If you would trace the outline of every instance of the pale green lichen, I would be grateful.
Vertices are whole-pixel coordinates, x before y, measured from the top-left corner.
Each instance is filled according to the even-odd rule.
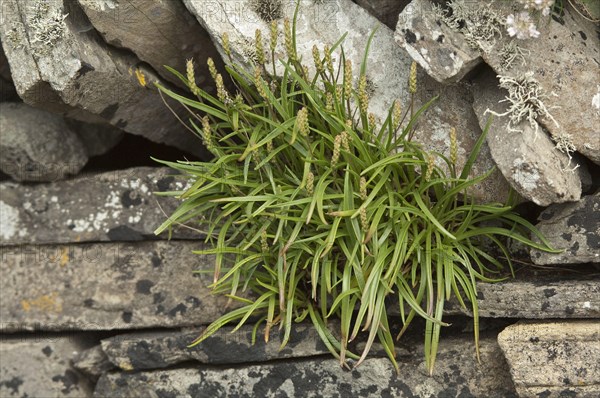
[[[7,41],[10,45],[13,50],[15,50],[24,47],[21,35],[16,27],[15,27],[11,29],[6,33],[6,39]]]
[[[496,37],[502,37],[502,30],[504,26],[504,22],[498,14],[486,4],[482,4],[475,7],[473,4],[468,4],[463,0],[446,1],[446,9],[436,4],[433,5],[433,11],[437,18],[443,22],[452,29],[463,34],[467,43],[473,48],[486,50],[494,46],[496,41]]]
[[[525,54],[530,52],[528,50],[524,50],[513,41],[510,41],[503,46],[499,51],[500,61],[500,65],[503,70],[507,70],[511,68],[513,63],[520,58],[522,66],[526,64]]]
[[[39,53],[46,53],[48,49],[56,45],[57,42],[63,38],[66,27],[65,19],[68,17],[68,14],[63,14],[62,9],[57,9],[50,11],[48,3],[43,2],[37,2],[32,8],[29,23],[32,33],[31,44],[39,43],[42,44],[42,49],[35,49]]]

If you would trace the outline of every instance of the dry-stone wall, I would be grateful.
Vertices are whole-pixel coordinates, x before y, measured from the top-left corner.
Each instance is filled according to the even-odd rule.
[[[106,160],[144,147],[124,148],[121,139],[131,133],[181,150],[181,157],[205,154],[197,138],[180,126],[152,85],[157,81],[176,90],[184,89],[162,66],[184,69],[185,59],[195,59],[197,84],[209,91],[212,82],[204,61],[210,56],[222,68],[223,33],[228,33],[234,61],[250,67],[247,48],[258,28],[268,32],[268,24],[255,13],[257,6],[282,8],[279,17],[293,15],[293,0],[3,0],[0,19],[0,397],[352,397],[600,397],[600,31],[589,1],[563,1],[562,13],[536,21],[539,37],[521,41],[508,35],[506,17],[528,2],[401,0],[302,0],[297,23],[298,54],[311,60],[312,45],[330,45],[346,32],[345,56],[359,65],[370,30],[380,24],[369,55],[369,79],[373,83],[372,110],[381,120],[394,100],[408,98],[408,70],[414,59],[419,65],[417,106],[435,95],[441,96],[418,125],[415,138],[429,149],[449,155],[451,127],[458,131],[458,167],[465,162],[491,113],[496,115],[473,173],[494,172],[472,192],[480,202],[505,201],[511,189],[519,194],[523,211],[562,253],[525,252],[515,245],[515,277],[495,284],[480,283],[477,290],[480,325],[473,325],[472,308],[451,300],[445,310],[452,324],[443,336],[433,377],[425,371],[421,334],[409,332],[395,347],[401,374],[396,374],[382,347],[375,345],[372,357],[351,372],[340,367],[309,322],[296,325],[284,350],[278,350],[283,336],[275,329],[266,343],[260,333],[253,345],[253,325],[225,327],[198,346],[187,347],[210,323],[237,304],[211,293],[213,257],[192,253],[207,247],[200,232],[185,226],[174,227],[170,238],[152,233],[177,207],[176,199],[154,193],[183,190],[188,184],[186,177],[159,166],[115,169]],[[530,119],[511,119],[511,107],[518,100],[514,84],[527,85],[525,96],[538,106]],[[481,329],[481,362],[477,362],[472,337],[473,326]],[[392,328],[399,328],[400,313],[391,307]],[[95,159],[105,159],[101,170],[87,167]],[[365,347],[363,335],[350,348]]]

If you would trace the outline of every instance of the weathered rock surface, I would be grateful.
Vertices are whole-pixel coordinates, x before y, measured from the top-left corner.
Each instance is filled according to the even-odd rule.
[[[132,244],[82,244],[67,246],[24,246],[3,248],[0,269],[3,278],[0,293],[0,314],[5,332],[24,330],[106,330],[160,327],[177,327],[208,324],[235,306],[235,302],[226,309],[228,299],[223,296],[214,296],[208,287],[212,282],[212,274],[194,274],[196,270],[212,270],[214,264],[211,257],[193,254],[192,250],[200,250],[204,247],[199,241],[155,241]]]
[[[343,34],[348,33],[343,43],[346,59],[352,60],[356,74],[363,59],[367,39],[378,21],[364,9],[349,0],[333,0],[321,4],[311,1],[301,1],[296,29],[298,58],[312,60],[312,46],[317,45],[321,50],[326,44],[332,46]],[[439,93],[440,98],[419,121],[415,138],[429,149],[449,154],[449,132],[452,127],[457,129],[459,141],[459,169],[465,163],[481,130],[468,106],[470,95],[465,87],[443,86],[419,70],[418,93],[415,102],[415,110]],[[400,99],[405,108],[409,104],[408,78],[411,62],[410,56],[394,42],[394,32],[381,25],[373,40],[368,58],[367,77],[373,84],[373,92],[370,102],[370,110],[381,120],[385,120],[394,101]],[[210,34],[218,49],[224,55],[222,33],[228,33],[233,62],[250,67],[248,43],[253,43],[256,29],[261,29],[266,36],[270,26],[250,9],[240,6],[236,0],[223,0],[206,6],[205,2],[197,0],[184,0],[185,4]],[[508,193],[508,184],[497,172],[472,192],[482,201],[505,201]],[[494,166],[485,147],[482,154],[474,166],[473,175],[481,175]],[[280,32],[279,46],[276,51],[279,58],[284,58],[286,53],[283,47],[283,36]],[[284,7],[281,14],[293,18],[294,7]],[[307,66],[313,74],[314,67],[308,60]],[[284,24],[279,21],[279,32]],[[339,52],[334,57],[339,59]]]
[[[153,87],[153,82],[161,80],[151,67],[127,50],[119,49],[106,44],[94,29],[76,1],[58,1],[42,2],[35,0],[8,0],[3,2],[3,22],[0,27],[0,34],[11,69],[14,82],[20,97],[28,104],[88,122],[107,122],[130,133],[142,135],[153,141],[168,144],[190,152],[202,146],[197,139],[178,124]],[[115,2],[101,2],[107,7]],[[116,12],[112,16],[118,18],[120,14]]]
[[[409,0],[352,0],[356,3],[368,11],[372,15],[391,29],[394,29],[397,23],[399,14],[411,1]]]
[[[531,255],[533,263],[543,265],[550,264],[591,263],[600,263],[600,191],[593,195],[583,197],[579,202],[553,205],[549,207],[540,214],[537,226],[541,233],[549,240],[553,247],[566,250],[561,253],[555,254],[532,250]]]
[[[457,32],[440,20],[440,16],[434,12],[434,3],[429,0],[413,0],[400,14],[396,28],[395,39],[430,76],[443,83],[451,83],[459,81],[476,66],[482,62],[480,51],[468,44],[463,35]]]
[[[107,372],[116,368],[116,366],[110,361],[100,345],[95,346],[79,352],[72,358],[72,363],[74,368],[95,380],[97,380],[102,374]]]
[[[433,396],[456,397],[516,397],[505,362],[494,338],[483,338],[481,342],[482,359],[481,364],[477,364],[471,337],[463,339],[457,338],[445,339],[440,345],[433,377],[428,377],[425,368],[421,345],[415,344],[411,353],[398,358],[401,372],[398,376],[387,358],[368,359],[356,369],[350,372],[343,370],[336,359],[318,359],[221,369],[209,368],[184,368],[160,371],[132,373],[113,373],[101,376],[94,393],[95,397],[124,397],[152,396],[150,389],[158,396],[176,396],[199,397],[207,396],[316,397],[378,396],[389,397],[428,397]]]
[[[205,328],[193,328],[178,332],[134,333],[117,336],[102,340],[102,349],[113,364],[124,370],[136,370],[159,369],[189,361],[196,361],[201,363],[217,365],[262,362],[278,359],[306,357],[330,354],[312,324],[298,324],[293,327],[288,343],[282,351],[278,350],[283,339],[283,333],[277,328],[272,329],[268,344],[264,340],[263,329],[259,330],[255,344],[252,346],[252,333],[254,325],[246,325],[233,332],[233,326],[224,327],[195,347],[190,348],[186,347],[199,336]]]
[[[23,103],[2,103],[0,115],[0,129],[2,136],[0,143],[0,169],[15,180],[20,181],[53,181],[63,179],[70,175],[77,174],[87,162],[88,158],[85,147],[76,133],[67,126],[62,117],[42,110],[33,108]]]
[[[497,283],[477,283],[479,317],[507,318],[543,319],[562,318],[600,318],[600,278],[596,277],[577,278],[561,276],[560,278],[551,279],[540,277],[527,280],[509,280]],[[453,298],[445,308],[448,314],[462,313],[472,315],[468,302],[466,311],[462,309],[457,301]]]
[[[600,40],[598,40],[597,25],[582,18],[569,4],[565,4],[564,15],[559,21],[540,21],[537,25],[540,35],[538,39],[519,40],[518,45],[525,54],[526,63],[514,62],[509,68],[505,68],[501,48],[509,42],[509,35],[504,35],[490,51],[483,51],[483,58],[499,74],[515,77],[531,71],[546,96],[543,101],[553,118],[558,122],[557,126],[549,117],[541,117],[538,122],[548,130],[555,140],[564,135],[569,135],[577,151],[594,162],[600,165],[600,75],[597,68],[600,63]],[[494,0],[489,7],[502,15],[508,15],[510,11],[510,3]]]
[[[519,323],[508,327],[498,336],[498,341],[506,357],[517,392],[520,397],[593,397],[600,396],[600,326],[600,321],[582,321],[578,322]]]
[[[559,203],[579,200],[581,193],[581,181],[578,173],[569,169],[575,166],[565,154],[558,151],[549,137],[540,129],[536,132],[527,121],[523,121],[517,126],[510,128],[508,118],[494,116],[488,133],[487,140],[491,155],[502,174],[515,190],[523,197],[541,206],[547,206],[553,203]],[[507,108],[506,102],[499,103],[505,98],[505,90],[497,87],[498,83],[492,72],[487,71],[475,80],[473,93],[474,97],[474,102],[473,106],[482,129],[486,124],[491,114],[485,113],[488,109],[499,114],[504,113]]]
[[[566,141],[573,145],[579,152],[596,163],[600,162],[600,79],[597,71],[600,58],[600,44],[594,24],[584,19],[569,5],[564,6],[564,16],[555,20],[542,18],[536,25],[541,35],[536,39],[522,40],[514,39],[509,36],[503,23],[508,15],[515,13],[512,2],[498,1],[484,3],[454,0],[452,13],[456,16],[461,12],[465,18],[459,17],[454,27],[450,27],[440,11],[434,12],[431,0],[414,0],[400,15],[395,38],[424,69],[438,81],[447,82],[457,81],[479,63],[481,57],[500,75],[519,78],[529,71],[539,84],[544,104],[552,117],[542,116],[537,121],[549,131],[555,141]]]
[[[200,61],[196,69],[197,75],[197,83],[204,88],[203,82],[208,83],[209,73],[204,61],[208,57],[218,60],[219,56],[206,31],[204,31],[194,18],[179,1],[161,0],[135,0],[131,1],[117,0],[105,3],[94,0],[78,0],[94,28],[101,34],[108,44],[120,48],[125,48],[132,51],[141,60],[152,66],[160,75],[176,84],[182,82],[164,69],[164,64],[184,72],[186,59],[192,58]]]
[[[70,365],[70,360],[77,352],[86,348],[85,338],[81,335],[61,336],[38,335],[29,337],[8,338],[4,336],[0,342],[0,397],[64,397],[83,398],[92,396],[93,384],[74,368]]]
[[[11,182],[0,183],[0,213],[2,224],[0,236],[0,245],[113,241],[139,241],[145,239],[155,239],[154,231],[175,209],[180,202],[174,198],[156,196],[153,192],[177,191],[182,190],[188,182],[171,169],[142,167],[80,176],[74,179],[50,184],[22,185]],[[172,231],[177,238],[198,237],[200,233],[181,227],[177,227]],[[168,234],[162,234],[160,238],[167,238]]]

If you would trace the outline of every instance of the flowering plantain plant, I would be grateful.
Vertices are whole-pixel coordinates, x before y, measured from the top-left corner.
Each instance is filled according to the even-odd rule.
[[[499,204],[476,204],[467,190],[488,176],[469,178],[469,173],[487,133],[487,127],[462,170],[456,170],[457,143],[455,130],[449,132],[452,144],[451,157],[429,152],[411,140],[415,121],[423,114],[434,99],[416,111],[404,111],[397,100],[381,122],[370,112],[366,52],[355,83],[352,64],[343,54],[342,39],[330,48],[313,48],[314,74],[310,74],[295,50],[295,23],[286,19],[283,25],[287,58],[279,61],[282,73],[277,74],[275,49],[279,26],[272,21],[270,45],[265,49],[261,32],[257,30],[254,72],[232,62],[225,69],[236,90],[230,93],[211,59],[207,61],[217,89],[215,97],[197,87],[191,60],[186,75],[170,69],[193,92],[190,98],[158,85],[159,90],[187,107],[190,113],[189,127],[202,138],[213,159],[202,162],[161,162],[191,177],[193,184],[185,191],[166,193],[182,200],[180,207],[156,231],[157,235],[175,224],[186,224],[202,230],[213,247],[198,253],[214,255],[214,290],[242,303],[214,322],[190,345],[198,344],[228,322],[237,322],[237,328],[251,320],[255,321],[254,338],[263,324],[265,341],[273,327],[283,328],[282,348],[287,343],[293,323],[309,319],[332,354],[347,368],[351,357],[357,367],[366,357],[377,338],[397,370],[393,335],[402,336],[415,316],[425,318],[425,356],[429,373],[433,370],[443,318],[444,303],[454,295],[463,306],[470,305],[475,319],[474,335],[477,348],[478,334],[476,281],[491,282],[502,278],[503,263],[483,249],[483,242],[496,246],[512,266],[504,240],[513,239],[541,250],[551,250],[536,228],[512,211],[512,207]],[[403,328],[395,333],[390,327],[388,312],[393,305],[398,308]],[[348,344],[364,331],[367,342],[363,352],[350,352]],[[410,74],[411,106],[417,87],[415,63]],[[340,333],[331,333],[328,320],[339,318]],[[539,236],[541,245],[530,240],[529,233]],[[447,167],[448,173],[435,164],[440,159]],[[339,64],[332,62],[338,50]],[[224,36],[225,52],[231,54]]]

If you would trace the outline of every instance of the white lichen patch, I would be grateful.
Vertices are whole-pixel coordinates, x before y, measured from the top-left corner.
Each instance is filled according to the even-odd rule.
[[[121,209],[122,207],[120,197],[118,193],[114,191],[111,191],[107,197],[105,201],[106,201],[104,207],[110,208]]]
[[[597,86],[598,92],[598,93],[592,97],[592,107],[595,108],[597,113],[600,114],[600,85]]]
[[[538,181],[540,180],[540,176],[537,170],[531,166],[521,158],[516,158],[513,162],[513,170],[512,177],[513,181],[517,184],[524,190],[529,192],[533,191],[538,188]]]
[[[0,235],[3,240],[8,240],[15,236],[19,228],[20,219],[18,210],[11,206],[0,200]]]
[[[92,232],[95,230],[106,230],[107,225],[106,221],[109,217],[109,213],[105,211],[94,214],[90,214],[87,219],[77,219],[75,220],[69,219],[65,222],[67,226],[74,226],[73,231],[79,233],[88,232]]]
[[[43,53],[47,52],[49,48],[54,46],[57,42],[63,38],[66,28],[65,20],[69,14],[64,14],[60,8],[51,10],[48,3],[39,1],[35,3],[31,11],[31,16],[29,23],[31,29],[33,33],[31,43],[39,43],[43,45],[41,50],[37,49],[36,51]]]

